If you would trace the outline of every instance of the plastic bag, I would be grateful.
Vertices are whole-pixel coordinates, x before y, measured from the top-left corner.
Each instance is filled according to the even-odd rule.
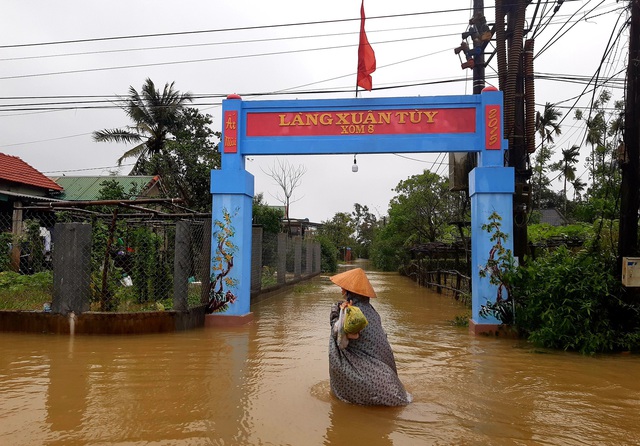
[[[363,330],[368,324],[367,319],[359,308],[355,306],[348,306],[344,309],[345,311],[344,324],[344,331],[348,334],[356,334]]]
[[[334,324],[333,329],[333,333],[337,340],[338,347],[343,350],[348,346],[349,341],[347,337],[347,333],[345,332],[344,327],[346,312],[346,308],[341,308],[338,318]]]

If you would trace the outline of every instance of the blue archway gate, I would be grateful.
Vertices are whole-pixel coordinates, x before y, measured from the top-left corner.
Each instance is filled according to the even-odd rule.
[[[504,166],[504,153],[508,143],[503,138],[503,93],[488,87],[481,95],[319,100],[243,101],[239,96],[231,95],[223,103],[222,168],[211,172],[212,212],[211,295],[217,309],[214,324],[240,324],[250,320],[251,230],[254,178],[245,168],[245,157],[256,155],[362,154],[444,152],[478,152],[478,165],[469,175],[469,190],[471,198],[472,262],[472,313],[471,330],[476,333],[495,329],[499,321],[492,318],[482,318],[479,314],[481,306],[488,301],[495,301],[498,289],[485,277],[480,277],[480,270],[487,263],[493,243],[482,227],[494,211],[502,217],[502,229],[508,236],[506,248],[512,249],[514,169]]]

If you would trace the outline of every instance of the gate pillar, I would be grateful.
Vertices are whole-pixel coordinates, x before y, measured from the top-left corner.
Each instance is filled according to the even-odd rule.
[[[238,147],[238,135],[242,130],[243,123],[238,117],[241,100],[226,101],[223,111],[224,115],[222,149],[222,169],[211,171],[212,214],[210,287],[209,292],[209,310],[216,316],[207,318],[205,325],[237,325],[249,322],[252,318],[250,311],[251,251],[252,241],[252,202],[254,194],[254,176],[245,170],[244,158]]]
[[[497,167],[476,167],[469,175],[469,191],[471,199],[471,232],[472,236],[471,259],[472,289],[472,315],[470,323],[470,331],[475,334],[495,332],[501,323],[495,317],[480,317],[480,308],[487,303],[496,301],[498,287],[490,282],[490,277],[480,277],[480,272],[488,262],[490,254],[495,242],[491,240],[492,233],[488,232],[481,227],[490,222],[489,218],[495,211],[501,218],[501,229],[508,237],[503,243],[504,248],[513,251],[513,239],[512,235],[513,219],[513,195],[515,184],[514,168],[510,167]]]

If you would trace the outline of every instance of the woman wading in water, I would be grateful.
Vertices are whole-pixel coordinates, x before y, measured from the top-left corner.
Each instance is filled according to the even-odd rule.
[[[360,267],[330,277],[331,281],[342,288],[344,300],[336,303],[331,307],[330,322],[332,326],[329,353],[330,387],[335,396],[341,400],[352,404],[369,405],[402,406],[411,402],[411,398],[398,378],[394,356],[379,315],[370,302],[370,298],[376,298],[376,294],[365,273]],[[343,333],[344,325],[335,323],[344,318],[344,312],[350,306],[357,307],[366,318],[365,327],[357,333]],[[339,315],[343,310],[343,318]]]

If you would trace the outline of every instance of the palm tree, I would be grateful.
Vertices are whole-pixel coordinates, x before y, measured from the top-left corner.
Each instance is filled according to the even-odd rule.
[[[136,163],[131,172],[137,172],[140,163],[159,155],[165,157],[165,146],[170,137],[171,132],[178,119],[180,112],[187,102],[192,102],[192,97],[190,93],[180,93],[174,89],[174,83],[165,84],[163,91],[157,90],[151,79],[147,78],[140,93],[131,86],[126,104],[121,107],[134,124],[121,129],[106,129],[93,132],[93,139],[97,142],[121,142],[138,144],[127,151],[117,160],[119,166],[126,158],[137,157]],[[162,174],[162,172],[153,172],[150,174]]]
[[[581,192],[584,191],[587,185],[586,182],[584,182],[578,177],[571,181],[570,181],[572,186],[574,189],[574,201],[581,198]]]
[[[562,149],[562,157],[560,169],[561,170],[561,174],[564,178],[563,194],[564,198],[564,213],[566,216],[567,198],[566,192],[567,190],[567,181],[571,182],[575,180],[576,176],[576,169],[575,165],[578,161],[580,147],[574,144],[571,148],[567,149]]]
[[[545,105],[543,113],[537,112],[536,117],[536,129],[541,137],[541,151],[544,151],[544,146],[545,142],[550,143],[554,143],[554,135],[561,135],[561,129],[558,120],[563,114],[551,104],[547,102]],[[542,185],[542,177],[544,170],[544,166],[539,166],[539,185]],[[541,187],[539,187],[538,194],[538,208],[539,208],[541,196]]]

